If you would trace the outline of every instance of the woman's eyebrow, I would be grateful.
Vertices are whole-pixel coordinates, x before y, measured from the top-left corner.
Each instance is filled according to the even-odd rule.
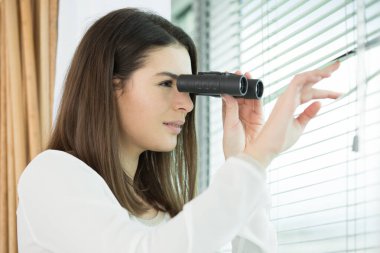
[[[177,79],[178,75],[175,74],[170,72],[160,72],[155,75],[162,75],[171,77],[173,79]]]

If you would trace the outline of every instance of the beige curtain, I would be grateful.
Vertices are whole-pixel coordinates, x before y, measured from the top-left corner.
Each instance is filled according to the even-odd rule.
[[[16,189],[19,176],[29,162],[44,148],[51,128],[54,85],[54,76],[56,52],[57,30],[58,0],[0,0],[0,100],[0,222],[0,253],[17,253],[17,245],[16,215],[17,201],[17,193]]]

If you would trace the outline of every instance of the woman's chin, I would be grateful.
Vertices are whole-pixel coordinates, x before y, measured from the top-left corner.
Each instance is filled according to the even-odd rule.
[[[170,152],[174,150],[176,147],[177,143],[175,140],[175,143],[162,143],[159,145],[155,147],[150,149],[151,151],[158,152]]]

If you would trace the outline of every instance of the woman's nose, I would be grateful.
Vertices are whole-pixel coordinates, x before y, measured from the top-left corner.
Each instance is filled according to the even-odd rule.
[[[175,95],[175,109],[184,111],[187,113],[192,111],[194,107],[193,101],[192,101],[189,93],[185,92],[179,92],[176,88]]]

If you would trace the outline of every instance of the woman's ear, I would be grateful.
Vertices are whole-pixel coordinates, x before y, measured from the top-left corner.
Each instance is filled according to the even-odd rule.
[[[112,81],[114,88],[120,88],[120,86],[122,82],[122,80],[120,78],[114,77],[113,76]]]
[[[120,97],[123,93],[123,80],[119,78],[115,77],[112,80],[112,82],[113,88],[117,97]]]

